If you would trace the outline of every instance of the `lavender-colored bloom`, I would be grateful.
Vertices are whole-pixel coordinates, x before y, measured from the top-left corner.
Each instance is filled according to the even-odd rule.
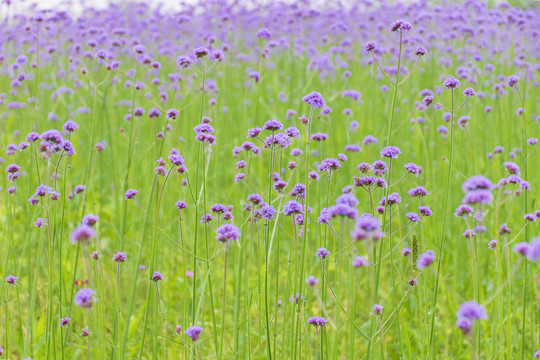
[[[91,241],[96,235],[96,231],[92,227],[85,224],[82,224],[73,230],[70,236],[70,239],[73,244],[79,243],[79,242],[83,243],[87,243]]]
[[[406,214],[406,217],[412,222],[419,222],[420,220],[420,218],[417,213],[412,212],[410,212]]]
[[[258,37],[263,39],[268,40],[270,39],[272,35],[270,31],[266,28],[262,28],[258,30],[256,34],[257,36]]]
[[[379,304],[374,304],[372,308],[371,315],[380,316],[382,315],[383,310],[383,306]]]
[[[459,80],[458,80],[453,77],[449,77],[443,82],[443,86],[448,89],[453,89],[458,88],[460,84]]]
[[[274,131],[278,131],[282,129],[283,127],[282,123],[277,120],[273,119],[269,120],[264,124],[262,129],[265,130]],[[251,137],[253,136],[248,136]]]
[[[84,225],[92,226],[96,224],[99,218],[99,216],[93,214],[89,214],[85,216],[82,221]]]
[[[402,252],[402,256],[405,257],[412,253],[412,250],[409,248],[403,248]]]
[[[464,90],[463,93],[466,97],[471,97],[476,95],[476,93],[473,88],[468,88]]]
[[[529,248],[526,255],[528,259],[532,261],[536,261],[540,259],[540,237],[536,237],[531,240],[529,244]]]
[[[376,48],[376,43],[372,41],[369,41],[363,44],[364,51],[365,50],[367,52],[371,52],[375,50]]]
[[[191,326],[184,332],[186,336],[188,336],[191,340],[195,342],[196,341],[200,338],[200,335],[203,330],[204,329],[200,326]]]
[[[328,159],[324,159],[319,165],[317,170],[322,171],[331,172],[332,170],[336,170],[341,167],[340,161],[334,158],[326,158]]]
[[[12,276],[14,275],[10,275],[6,277],[5,280],[8,284],[13,285],[17,285],[17,283],[18,277]]]
[[[307,278],[306,277],[306,282],[310,287],[314,287],[317,284],[319,280],[314,277],[316,276],[311,275]]]
[[[156,270],[152,276],[152,281],[156,282],[156,283],[161,280],[164,280],[164,276],[158,271],[157,272]]]
[[[325,248],[318,248],[316,252],[316,256],[322,259],[325,259],[330,256],[330,252]]]
[[[411,173],[417,177],[418,177],[421,172],[423,171],[422,167],[417,165],[413,163],[408,163],[404,165],[405,169],[410,173]]]
[[[519,77],[515,75],[511,75],[507,78],[507,82],[508,86],[512,87],[516,85],[519,81]]]
[[[185,55],[179,55],[177,59],[177,64],[179,68],[186,68],[190,67],[193,63],[193,59],[189,56]]]
[[[139,190],[130,189],[128,190],[127,190],[124,196],[125,198],[125,200],[132,199],[137,195],[138,191]]]
[[[75,304],[81,307],[86,308],[90,308],[92,305],[93,297],[96,292],[93,290],[89,288],[81,288],[76,294],[74,300]]]
[[[408,191],[409,196],[414,197],[423,197],[428,195],[428,193],[426,189],[421,186],[418,186],[409,190]]]
[[[458,217],[462,217],[464,218],[468,216],[472,216],[474,209],[471,207],[467,205],[459,205],[456,209],[454,216]]]
[[[290,216],[303,213],[303,206],[299,202],[294,200],[290,200],[284,205],[283,210],[284,215],[289,216]]]
[[[422,270],[429,266],[434,262],[435,258],[435,252],[431,250],[427,250],[426,252],[420,255],[418,259],[417,264],[418,269]]]
[[[273,206],[269,205],[266,205],[262,206],[259,212],[259,215],[263,218],[269,220],[270,220],[274,217],[275,213],[275,209]]]
[[[394,32],[398,32],[402,33],[404,32],[408,32],[412,30],[412,25],[406,21],[402,19],[399,19],[392,23],[390,27],[390,31]]]
[[[357,256],[353,259],[352,264],[353,266],[357,268],[364,267],[370,265],[370,264],[364,257],[360,256]]]
[[[113,256],[112,260],[116,262],[121,263],[125,262],[127,259],[127,254],[123,252],[116,251],[114,255]]]
[[[66,122],[63,126],[63,130],[66,132],[71,134],[78,129],[78,125],[73,121],[69,119]]]
[[[230,241],[237,241],[239,238],[241,234],[240,230],[235,225],[231,224],[224,224],[217,229],[216,239],[221,242],[224,243]]]
[[[401,152],[399,148],[395,146],[388,146],[384,148],[383,149],[380,153],[381,156],[384,157],[393,158],[397,158],[400,153],[401,155]]]
[[[327,321],[325,318],[317,316],[312,317],[308,318],[307,322],[312,325],[318,328],[318,326],[325,327],[327,323]]]
[[[431,209],[427,206],[420,206],[418,209],[419,212],[424,216],[432,216],[433,214]]]
[[[328,139],[328,135],[324,133],[313,133],[310,137],[311,140],[316,141],[318,142],[323,141]]]
[[[349,219],[354,220],[358,217],[358,211],[353,207],[347,204],[346,204],[340,203],[342,204],[337,204],[333,206],[330,206],[327,210],[327,214],[330,219],[332,219],[335,217],[339,216],[349,218]]]
[[[304,184],[298,183],[300,184],[295,184],[293,188],[289,193],[290,196],[299,198],[301,199],[305,199],[306,195],[306,187]]]
[[[326,105],[326,103],[324,99],[320,93],[316,92],[311,92],[303,97],[302,100],[313,107],[318,108],[320,108]]]
[[[456,327],[457,327],[462,330],[462,333],[465,334],[469,334],[472,328],[472,322],[470,319],[464,318],[458,318],[456,322]]]
[[[462,303],[457,313],[458,318],[463,318],[468,319],[473,321],[487,319],[488,317],[485,309],[481,305],[474,301],[469,301]]]
[[[194,49],[193,53],[194,57],[199,58],[201,58],[209,54],[209,50],[207,48],[203,47],[198,47]]]
[[[72,318],[66,317],[62,317],[64,318],[61,318],[59,325],[63,327],[68,325],[70,323],[71,319]]]

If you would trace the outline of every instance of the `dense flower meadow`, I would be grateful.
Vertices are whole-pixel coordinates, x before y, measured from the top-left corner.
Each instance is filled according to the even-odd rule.
[[[266,3],[203,0],[175,11],[134,1],[77,14],[67,9],[13,11],[10,1],[2,1],[0,68],[0,164],[5,171],[0,183],[0,356],[7,359],[529,359],[540,355],[540,207],[539,201],[540,73],[540,8],[533,3],[520,7],[474,0],[437,4],[424,1],[393,4],[365,0],[348,4]]]

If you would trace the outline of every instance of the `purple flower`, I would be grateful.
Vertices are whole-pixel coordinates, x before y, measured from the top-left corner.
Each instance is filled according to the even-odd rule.
[[[419,56],[425,56],[427,54],[427,50],[422,46],[420,46],[416,48],[414,52],[414,55]]]
[[[272,35],[270,31],[266,28],[262,28],[258,30],[256,34],[257,36],[258,37],[263,39],[268,40],[270,39]]]
[[[424,216],[432,216],[432,210],[427,206],[420,206],[418,209],[419,212]]]
[[[418,186],[409,190],[408,191],[409,196],[414,197],[423,197],[428,195],[428,193],[426,189],[421,186]]]
[[[320,163],[318,167],[318,171],[322,171],[331,172],[332,170],[336,170],[341,167],[340,161],[334,158],[328,158],[326,159],[325,159]]]
[[[469,334],[472,328],[472,321],[466,318],[458,318],[456,322],[456,327],[457,327],[462,330],[463,334]]]
[[[379,304],[374,304],[372,308],[371,314],[377,316],[381,316],[383,311],[383,306]]]
[[[128,190],[127,190],[124,196],[125,198],[125,200],[132,199],[137,195],[138,191],[139,190],[130,189]]]
[[[383,149],[380,153],[381,156],[383,157],[394,158],[398,158],[398,155],[402,153],[401,152],[399,148],[395,146],[388,146],[384,148]]]
[[[452,77],[447,78],[443,83],[443,86],[448,89],[454,89],[459,87],[460,83],[458,80],[451,76]]]
[[[127,254],[123,252],[116,251],[114,255],[113,256],[112,260],[116,262],[121,263],[125,262],[127,259]]]
[[[417,261],[417,265],[418,269],[422,270],[429,266],[434,262],[435,258],[435,252],[431,250],[427,250],[426,252],[420,255]]]
[[[307,322],[312,325],[318,328],[318,326],[325,327],[327,323],[327,321],[325,318],[317,316],[312,317],[308,318]]]
[[[398,20],[397,20],[391,24],[390,29],[390,31],[394,32],[398,32],[402,33],[406,31],[408,32],[412,30],[412,25],[406,21],[402,19]]]
[[[369,41],[363,44],[364,51],[365,50],[367,52],[371,52],[375,50],[376,48],[376,43],[372,41]]]
[[[156,282],[156,283],[161,280],[164,280],[164,276],[158,271],[155,271],[152,277],[152,281]]]
[[[179,68],[186,68],[190,67],[193,63],[193,59],[189,56],[185,55],[179,55],[177,59],[177,64]]]
[[[316,252],[316,256],[322,259],[326,259],[329,255],[330,257],[330,252],[325,248],[318,248]]]
[[[203,329],[201,326],[191,326],[184,332],[186,336],[187,336],[194,342],[198,340]]]
[[[406,217],[412,222],[419,222],[420,220],[420,218],[417,213],[412,212],[410,212],[406,214]]]
[[[294,200],[289,200],[283,207],[283,214],[287,216],[292,216],[294,215],[303,213],[304,209],[302,205],[298,201]]]
[[[6,277],[5,280],[8,284],[13,285],[17,285],[17,283],[18,277],[12,276],[14,275],[10,275]]]
[[[259,212],[259,215],[263,218],[269,220],[270,220],[274,217],[275,213],[275,209],[273,206],[269,205],[266,205],[262,206]]]
[[[61,317],[60,324],[58,325],[62,326],[66,326],[70,323],[71,319],[72,318],[67,317],[63,317],[62,319]]]
[[[71,134],[78,129],[78,125],[73,121],[69,119],[68,119],[64,125],[63,126],[63,130],[66,132]]]
[[[96,292],[93,290],[89,288],[81,288],[76,294],[74,300],[75,304],[81,307],[85,308],[89,308],[93,305],[92,304],[93,297]]]
[[[326,105],[326,103],[324,99],[320,93],[316,92],[311,92],[303,97],[302,100],[313,107],[318,108],[320,108]]]
[[[203,47],[198,47],[194,49],[193,53],[194,57],[199,58],[201,58],[209,54],[209,50],[207,48]]]
[[[230,241],[237,241],[239,238],[241,234],[240,230],[235,225],[231,224],[224,224],[217,229],[217,233],[216,238],[219,241],[223,243]]]
[[[423,171],[422,167],[417,165],[413,163],[408,163],[404,165],[405,169],[410,173],[414,174],[417,178],[422,171]]]
[[[314,287],[318,282],[318,279],[314,278],[316,277],[312,275],[307,278],[306,277],[306,282],[310,287]]]
[[[357,256],[353,259],[352,264],[353,266],[357,268],[367,266],[370,264],[364,257],[360,256]]]
[[[90,226],[85,224],[81,224],[71,232],[70,239],[73,244],[80,243],[78,242],[83,243],[85,244],[91,241],[91,239],[95,237],[96,236],[96,232],[93,227]]]
[[[262,129],[265,130],[274,131],[278,131],[282,129],[283,127],[282,123],[277,120],[273,119],[269,120],[264,124]],[[250,136],[248,137],[253,137],[251,136]]]
[[[412,250],[409,248],[403,248],[402,252],[402,256],[405,257],[412,253]]]
[[[463,94],[467,97],[471,97],[476,95],[476,91],[475,93],[474,89],[470,88],[466,88],[463,92]]]
[[[468,319],[473,321],[476,320],[482,320],[488,318],[486,311],[482,306],[474,301],[468,301],[463,303],[462,303],[457,313],[458,318],[463,318]]]
[[[516,85],[519,81],[519,77],[515,75],[511,75],[507,78],[507,82],[508,86],[512,87]]]
[[[84,225],[92,226],[96,224],[99,218],[99,216],[91,214],[89,214],[85,216],[82,221]]]

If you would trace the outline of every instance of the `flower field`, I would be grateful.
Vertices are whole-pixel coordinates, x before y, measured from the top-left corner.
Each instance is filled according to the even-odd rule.
[[[68,7],[49,10],[2,1],[0,68],[0,165],[5,171],[0,181],[0,276],[0,359],[532,359],[540,356],[540,182],[540,87],[540,3],[515,5],[479,1],[394,3],[362,1],[347,3],[202,1],[173,10],[157,4],[128,1],[101,9],[85,8],[80,14]]]

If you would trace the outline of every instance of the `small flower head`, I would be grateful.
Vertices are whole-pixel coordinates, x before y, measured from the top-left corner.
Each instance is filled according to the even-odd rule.
[[[458,88],[460,84],[459,80],[458,80],[451,76],[452,77],[447,78],[443,83],[443,86],[448,89],[453,89]]]
[[[325,259],[330,256],[330,252],[325,248],[318,248],[316,252],[316,256],[324,260]]]
[[[130,189],[128,190],[127,190],[124,196],[125,200],[132,199],[137,195],[138,191],[139,190]]]
[[[121,263],[125,262],[127,259],[127,254],[123,252],[116,251],[114,255],[113,256],[112,260],[116,262]]]
[[[402,19],[400,19],[393,22],[390,27],[390,31],[395,32],[403,33],[404,32],[408,32],[412,30],[412,25],[406,21]]]
[[[18,277],[12,276],[14,275],[10,275],[6,277],[5,280],[8,284],[13,285],[17,285],[17,283]]]
[[[318,108],[320,108],[326,105],[326,103],[324,99],[320,93],[316,92],[311,92],[303,97],[302,100],[313,107]]]
[[[383,311],[383,306],[379,304],[374,304],[376,305],[373,305],[371,314],[377,316],[381,316]]]
[[[185,334],[187,336],[194,342],[198,340],[203,329],[201,326],[190,326],[190,327],[186,329]]]
[[[240,230],[235,225],[231,224],[224,224],[217,229],[216,239],[221,242],[225,243],[229,241],[237,241],[239,238],[241,234]]]
[[[152,277],[152,281],[156,282],[156,283],[161,280],[164,280],[164,276],[158,271],[155,271]]]
[[[380,153],[380,154],[382,157],[393,158],[398,158],[398,155],[402,153],[401,152],[399,148],[395,146],[388,146],[384,148],[383,149]]]
[[[93,297],[95,293],[95,291],[89,288],[81,288],[76,294],[74,300],[75,304],[79,306],[84,308],[88,308],[92,306]]]

